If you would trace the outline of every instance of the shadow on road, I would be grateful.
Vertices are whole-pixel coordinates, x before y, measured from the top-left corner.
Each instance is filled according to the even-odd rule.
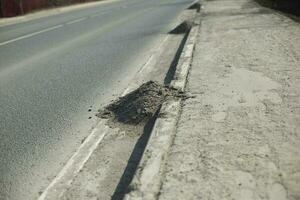
[[[254,0],[257,2],[261,5],[267,7],[271,8],[272,9],[278,10],[282,12],[287,14],[291,14],[296,16],[300,16],[300,1],[298,0]]]
[[[166,75],[164,81],[164,85],[169,85],[174,78],[179,59],[181,55],[181,53],[183,49],[187,39],[188,35],[188,33],[186,33],[182,41],[181,42],[179,47],[172,62]]]
[[[112,197],[110,198],[113,200],[123,200],[126,193],[130,192],[130,190],[129,186],[131,182],[132,181],[136,171],[141,160],[145,149],[147,144],[156,119],[160,109],[159,108],[155,115],[151,118],[145,126],[143,130],[143,133],[135,145],[134,149],[129,159],[128,163],[122,176],[118,184]]]

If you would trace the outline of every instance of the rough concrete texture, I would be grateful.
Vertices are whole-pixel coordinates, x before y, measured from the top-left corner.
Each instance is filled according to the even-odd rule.
[[[215,200],[226,199],[244,200],[248,199],[287,200],[296,200],[300,198],[300,88],[300,27],[298,23],[274,11],[263,8],[251,0],[217,0],[213,1],[205,1],[202,16],[202,23],[187,87],[188,92],[197,97],[185,100],[175,139],[169,153],[162,187],[158,199],[194,199]]]
[[[123,200],[139,200],[143,199],[150,200],[155,200],[160,190],[161,184],[162,175],[164,170],[164,165],[168,151],[173,139],[175,131],[177,120],[180,111],[180,107],[181,99],[169,99],[163,104],[158,117],[155,122],[153,129],[152,129],[150,138],[148,142],[144,153],[141,161],[133,179],[128,189],[128,193]]]

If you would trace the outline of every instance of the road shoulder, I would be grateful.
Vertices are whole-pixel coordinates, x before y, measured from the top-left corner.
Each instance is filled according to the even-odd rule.
[[[41,193],[40,200],[49,199],[89,199],[93,198],[102,199],[122,199],[138,165],[140,157],[142,156],[154,123],[157,117],[155,114],[144,126],[136,125],[133,131],[132,126],[126,125],[120,126],[107,121],[107,119],[100,118],[98,125],[92,129],[91,134],[84,140],[79,148],[58,174],[47,188]],[[176,54],[181,51],[181,45],[184,43],[185,33],[176,35],[166,34],[162,37],[157,47],[151,49],[151,54],[146,62],[141,67],[130,82],[123,94],[121,98],[134,91],[142,84],[150,81],[154,81],[162,86],[168,84],[166,80],[169,76],[170,66],[172,67],[176,58]],[[175,25],[186,19],[194,18],[195,10],[184,10],[172,24]],[[179,110],[180,106],[176,105]]]

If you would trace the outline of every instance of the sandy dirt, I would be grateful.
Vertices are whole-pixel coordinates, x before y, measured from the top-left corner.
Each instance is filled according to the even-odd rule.
[[[140,87],[126,95],[118,99],[101,111],[97,116],[101,118],[105,118],[110,117],[116,124],[116,122],[120,123],[136,125],[140,123],[147,122],[158,110],[167,97],[172,96],[176,91],[169,88],[165,86],[159,84],[153,81],[149,81],[141,85]]]

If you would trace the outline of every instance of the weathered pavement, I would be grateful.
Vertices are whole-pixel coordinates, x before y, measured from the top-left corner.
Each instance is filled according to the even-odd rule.
[[[293,200],[300,199],[300,100],[299,96],[300,74],[300,27],[298,23],[274,11],[261,7],[252,0],[203,1],[202,23],[199,33],[187,87],[188,94],[195,97],[184,101],[175,139],[169,152],[161,189],[158,199],[215,199],[246,199]]]
[[[101,4],[47,15],[9,25],[0,26],[0,144],[0,199],[19,200],[36,199],[57,175],[89,135],[98,122],[98,118],[94,116],[100,107],[106,104],[117,96],[121,95],[147,61],[166,38],[168,33],[177,23],[177,18],[180,14],[193,0],[124,0],[120,1],[107,1]],[[172,44],[167,52],[171,54],[173,49],[176,54],[176,47]],[[163,69],[157,77],[163,76]],[[168,43],[177,39],[172,38]]]

